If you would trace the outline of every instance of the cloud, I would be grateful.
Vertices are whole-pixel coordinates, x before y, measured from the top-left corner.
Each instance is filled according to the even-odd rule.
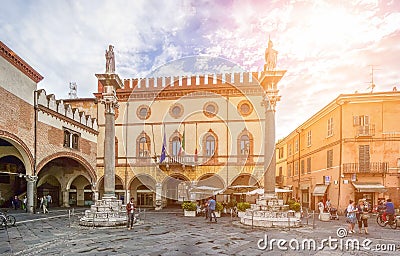
[[[60,98],[67,97],[69,81],[75,81],[78,85],[78,97],[90,97],[97,88],[96,73],[105,72],[105,50],[110,43],[115,46],[117,71],[122,78],[144,77],[153,74],[168,75],[187,74],[191,72],[228,72],[233,67],[253,71],[262,69],[264,62],[264,53],[270,36],[278,53],[278,68],[288,70],[279,87],[282,98],[277,107],[277,138],[285,136],[321,108],[342,93],[365,92],[371,80],[371,65],[374,65],[374,80],[377,90],[390,90],[399,80],[398,71],[400,67],[399,57],[400,21],[400,3],[396,1],[359,0],[349,1],[237,1],[233,0],[219,1],[187,1],[183,0],[167,1],[51,1],[39,0],[34,2],[7,0],[0,11],[0,32],[5,43],[46,78],[38,86]],[[195,61],[176,62],[173,67],[163,68],[166,64],[181,58],[186,59],[194,56],[206,56]],[[210,61],[220,58],[228,62]]]

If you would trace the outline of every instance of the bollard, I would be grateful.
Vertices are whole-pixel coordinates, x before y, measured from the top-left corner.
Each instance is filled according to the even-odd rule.
[[[144,216],[143,225],[145,223],[146,215],[146,209],[144,209]]]
[[[313,229],[315,229],[315,212],[313,209]]]
[[[231,219],[231,225],[233,221],[233,210],[231,207],[230,211]]]
[[[68,215],[69,223],[69,227],[71,227],[71,214],[69,209],[68,211]]]
[[[74,213],[74,208],[72,208],[72,216],[76,215]]]
[[[252,215],[252,220],[251,218],[252,222],[251,227],[253,230],[253,221],[254,215],[254,211],[251,211]]]
[[[287,215],[288,219],[288,229],[290,232],[290,215]]]

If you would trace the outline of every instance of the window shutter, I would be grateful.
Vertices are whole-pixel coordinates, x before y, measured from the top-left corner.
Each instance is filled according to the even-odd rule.
[[[359,117],[357,116],[353,116],[353,126],[358,126],[359,124]]]
[[[365,126],[369,126],[369,116],[367,115],[365,116],[364,117],[364,124]]]

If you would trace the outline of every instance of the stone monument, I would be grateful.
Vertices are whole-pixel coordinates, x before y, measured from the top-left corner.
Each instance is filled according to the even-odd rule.
[[[290,207],[283,205],[283,200],[278,200],[275,191],[275,176],[276,167],[275,144],[275,112],[276,104],[280,99],[278,92],[277,85],[286,72],[286,70],[276,70],[277,56],[277,51],[272,48],[272,42],[269,38],[268,47],[266,50],[265,59],[266,63],[259,79],[259,82],[265,93],[265,97],[262,103],[265,109],[264,154],[264,194],[257,201],[241,218],[241,224],[265,227],[284,226],[290,225],[292,227],[300,225],[300,220],[294,216],[292,212],[288,211]]]
[[[101,104],[104,104],[105,122],[104,161],[104,195],[101,200],[97,200],[90,210],[85,211],[85,216],[80,221],[80,225],[91,226],[113,226],[126,225],[127,220],[125,208],[120,200],[115,197],[115,111],[118,107],[118,99],[116,96],[116,90],[122,87],[122,82],[118,75],[115,72],[115,58],[113,50],[114,48],[111,44],[108,51],[106,51],[106,72],[103,74],[95,74],[99,82],[103,89],[102,94]]]

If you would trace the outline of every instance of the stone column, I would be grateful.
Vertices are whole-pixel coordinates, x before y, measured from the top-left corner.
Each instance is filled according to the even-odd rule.
[[[264,140],[265,138],[264,161],[264,171],[265,169],[264,178],[264,192],[265,196],[270,198],[275,196],[275,168],[276,164],[275,147],[275,115],[272,103],[271,103],[267,97],[264,102],[265,112],[265,133]]]
[[[35,190],[37,178],[36,176],[26,176],[25,178],[27,182],[27,206],[26,206],[29,213],[35,213],[35,205],[36,195]]]
[[[115,165],[115,120],[114,107],[112,106],[113,102],[105,102],[105,131],[104,154],[104,197],[115,197],[115,169],[114,171]]]
[[[69,192],[68,190],[64,190],[63,192],[62,190],[63,202],[63,207],[70,207],[69,202]]]

